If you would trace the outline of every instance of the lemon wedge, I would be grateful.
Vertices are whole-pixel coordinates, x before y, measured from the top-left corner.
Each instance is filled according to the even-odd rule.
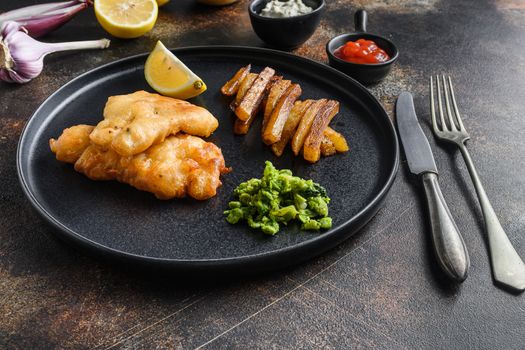
[[[152,29],[156,21],[158,13],[158,6],[156,0],[95,0],[94,8],[97,20],[104,29],[112,35],[119,38],[135,38],[143,35]]]
[[[182,99],[188,99],[199,95],[204,92],[207,88],[205,83],[159,41],[158,41],[155,47],[148,57],[146,62],[144,71],[147,82],[153,89],[161,94],[172,97]]]
[[[164,5],[170,1],[171,0],[156,0],[157,3],[159,7]]]

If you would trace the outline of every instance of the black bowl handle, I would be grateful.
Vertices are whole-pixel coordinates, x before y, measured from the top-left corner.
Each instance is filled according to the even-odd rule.
[[[367,12],[364,10],[357,10],[354,16],[355,31],[358,32],[366,32],[367,20]]]

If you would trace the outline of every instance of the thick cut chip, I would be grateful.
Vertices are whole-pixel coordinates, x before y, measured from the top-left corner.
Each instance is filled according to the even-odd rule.
[[[333,100],[329,100],[324,108],[318,113],[313,122],[307,137],[306,138],[304,143],[303,152],[304,159],[312,163],[317,162],[320,158],[320,147],[322,140],[324,131],[332,119],[339,111],[339,102]]]
[[[271,145],[271,149],[276,156],[281,156],[288,142],[292,137],[303,115],[307,109],[311,106],[314,101],[312,100],[308,100],[304,101],[296,101],[287,119],[285,124],[281,135],[281,139],[277,142]]]
[[[89,135],[85,124],[66,129],[58,140],[50,139],[51,150],[58,156],[74,149],[75,157],[67,157],[59,160],[74,164],[75,170],[94,180],[116,180],[130,185],[138,189],[150,192],[160,199],[182,198],[188,195],[199,200],[207,199],[216,195],[217,188],[221,185],[220,175],[230,171],[225,165],[221,150],[217,146],[198,137],[180,134],[175,136],[170,136],[162,142],[151,147],[147,151],[131,156],[122,156],[110,149],[106,149],[89,142]],[[81,151],[80,144],[85,146]]]
[[[283,80],[283,77],[281,76],[274,75],[270,80],[267,86],[267,90],[265,94],[261,104],[261,108],[265,108],[268,101],[269,95],[272,88],[278,83]],[[266,121],[264,119],[263,121],[263,125],[264,127]]]
[[[321,99],[314,102],[308,109],[304,114],[303,118],[302,118],[292,139],[292,143],[291,143],[293,154],[298,155],[302,148],[305,140],[310,130],[312,124],[317,114],[325,107],[327,103],[327,99]]]
[[[326,135],[334,144],[336,149],[338,153],[346,152],[350,149],[347,142],[344,136],[330,127],[327,127],[324,131],[324,135]]]
[[[183,132],[191,135],[207,137],[218,127],[218,121],[208,110],[185,101],[150,93],[143,91],[138,91],[132,94],[109,97],[104,110],[104,119],[98,124],[90,135],[91,142],[107,149],[111,149],[123,156],[133,155],[144,151],[153,145],[161,142],[168,136]]]
[[[288,119],[290,112],[293,107],[295,102],[302,92],[301,88],[299,84],[291,84],[282,96],[272,112],[263,133],[263,142],[269,145],[279,141],[287,119]]]
[[[244,121],[248,120],[251,116],[257,112],[264,98],[270,79],[274,76],[275,72],[272,68],[266,67],[257,77],[250,87],[246,93],[244,97],[236,107],[235,112],[238,118]]]
[[[238,135],[243,135],[247,134],[251,126],[256,118],[258,114],[258,112],[263,105],[262,103],[261,103],[249,119],[245,121],[241,120],[237,117],[234,124],[234,133]],[[270,82],[267,86],[267,90],[271,88],[272,81],[274,77],[273,76]],[[264,96],[267,96],[266,92]]]
[[[284,94],[291,84],[291,80],[279,80],[273,84],[270,90],[264,107],[264,111],[263,126],[262,131],[264,132],[265,128],[270,117],[274,109],[282,95]]]
[[[238,90],[241,83],[244,79],[250,72],[251,68],[251,63],[246,66],[241,68],[232,78],[232,79],[227,82],[221,89],[222,94],[226,96],[232,96],[236,94]]]
[[[253,122],[256,118],[256,114],[255,114],[246,121],[243,121],[237,118],[236,119],[234,123],[234,134],[239,135],[243,135],[247,134]]]
[[[236,97],[232,102],[229,107],[234,111],[235,111],[236,107],[240,104],[247,92],[257,77],[258,75],[255,73],[249,73],[243,80],[240,84]]]
[[[321,155],[324,157],[333,155],[337,153],[334,143],[325,135],[323,135],[323,136],[320,147]]]

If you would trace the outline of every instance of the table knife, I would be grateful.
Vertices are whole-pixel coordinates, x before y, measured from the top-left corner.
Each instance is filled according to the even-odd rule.
[[[442,194],[438,180],[438,172],[429,143],[420,126],[416,115],[412,95],[406,91],[399,95],[396,105],[396,119],[400,137],[405,153],[410,171],[421,179],[426,197],[432,235],[432,240],[438,262],[446,275],[456,281],[461,282],[466,279],[470,263],[468,254],[465,244]]]

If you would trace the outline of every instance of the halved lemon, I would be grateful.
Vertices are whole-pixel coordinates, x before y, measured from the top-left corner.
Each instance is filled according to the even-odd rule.
[[[207,89],[206,84],[181,61],[160,42],[159,40],[155,47],[148,57],[146,62],[144,71],[146,80],[152,88],[161,94],[172,97],[182,99],[188,99],[199,95]]]
[[[101,26],[108,32],[114,36],[120,38],[135,38],[143,35],[152,29],[156,21],[158,13],[158,6],[156,0],[95,0],[94,6],[96,17]]]

